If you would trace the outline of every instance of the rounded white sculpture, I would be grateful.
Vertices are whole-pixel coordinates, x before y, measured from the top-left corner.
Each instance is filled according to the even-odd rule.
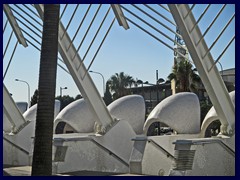
[[[66,133],[67,130],[72,130],[73,132],[84,133],[90,133],[94,132],[94,125],[95,123],[94,118],[89,109],[84,99],[80,99],[71,103],[62,110],[55,119],[54,124],[54,129],[56,133],[56,128],[59,128],[60,123],[65,123],[61,133]],[[138,95],[131,95],[120,98],[113,102],[107,107],[109,111],[113,118],[116,118],[120,120],[125,120],[129,122],[136,134],[142,134],[142,131],[145,118],[145,105],[143,97]]]
[[[54,124],[54,131],[56,131],[56,129],[59,123],[62,122],[66,123],[65,128],[62,133],[63,133],[67,130],[65,129],[71,129],[74,131],[72,132],[87,133],[94,132],[94,124],[95,122],[93,116],[90,111],[84,99],[80,99],[71,103],[64,108],[58,115],[55,119]]]
[[[37,104],[36,104],[32,106],[23,113],[23,115],[26,120],[34,121],[36,120]],[[55,100],[54,114],[54,118],[56,117],[60,110],[60,106],[61,104],[59,100]]]
[[[142,134],[143,132],[143,126],[145,119],[145,103],[143,97],[139,95],[129,95],[120,98],[116,100],[109,105],[108,104],[108,109],[111,115],[115,118],[122,120],[128,121],[129,123],[132,127],[136,134]]]
[[[148,117],[144,125],[144,133],[146,136],[149,126],[154,122],[158,122],[166,124],[168,126],[176,131],[177,133],[182,134],[196,134],[200,132],[200,106],[198,98],[196,94],[188,92],[184,92],[182,93],[178,93],[174,95],[168,97],[159,103],[152,111]]]
[[[219,120],[219,118],[214,107],[213,105],[206,115],[203,121],[201,126],[201,130],[200,137],[205,137],[205,133],[209,125],[214,121]],[[230,92],[229,94],[235,108],[235,91]]]

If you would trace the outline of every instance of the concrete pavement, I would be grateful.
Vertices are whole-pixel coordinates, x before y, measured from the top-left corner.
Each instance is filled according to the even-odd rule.
[[[56,176],[141,176],[143,175],[131,174],[116,174],[107,172],[103,172],[85,171],[80,171],[76,172],[72,172],[67,174],[56,174]],[[3,176],[31,176],[31,166],[22,166],[18,167],[7,167],[3,168]]]

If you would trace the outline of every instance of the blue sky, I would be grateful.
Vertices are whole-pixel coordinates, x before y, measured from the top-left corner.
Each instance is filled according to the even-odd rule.
[[[129,22],[130,29],[126,30],[120,27],[116,21],[111,30],[97,56],[90,70],[96,71],[102,73],[106,81],[115,73],[123,72],[131,76],[135,79],[137,78],[152,83],[156,83],[156,70],[158,70],[159,78],[167,79],[167,76],[170,74],[174,59],[173,51],[169,49],[130,23]],[[26,81],[31,85],[31,97],[38,86],[39,65],[40,55],[39,51],[34,48],[29,43],[29,47],[25,48],[20,45],[17,48],[10,67],[5,79],[4,83],[16,102],[21,101],[27,101],[27,86],[23,83],[14,81],[17,78]],[[71,77],[58,66],[57,74],[56,97],[60,92],[60,87],[69,87],[63,91],[63,95],[69,95],[74,97],[80,93]],[[235,5],[227,5],[227,6],[215,24],[213,29],[206,35],[206,43],[210,46],[216,37],[235,11]],[[227,43],[235,33],[235,18],[212,51],[212,56],[216,59]],[[224,69],[235,68],[235,40],[230,47],[225,53],[220,61]],[[200,29],[204,32],[216,13],[220,9],[221,5],[216,4],[211,6],[208,13],[200,23]],[[101,95],[103,87],[101,75],[90,73],[95,84]],[[92,30],[80,50],[80,56],[83,57],[89,44],[91,38],[95,34]],[[85,63],[88,66],[96,50],[99,39],[87,55]],[[69,18],[69,16],[75,7],[73,4],[64,15],[62,20],[65,27]],[[78,19],[75,19],[69,28],[70,37],[76,31]],[[5,49],[9,34],[11,33],[9,25],[8,25],[4,34],[3,46]],[[198,17],[207,5],[201,5],[194,9],[194,14]],[[3,61],[3,74],[5,71],[10,58],[10,54],[6,54]],[[109,6],[104,5],[98,18],[102,19],[104,13]],[[106,24],[106,28],[113,17],[113,13],[111,11]],[[124,6],[139,14],[139,12],[129,5]],[[160,38],[165,39],[155,32],[151,30],[149,30]],[[80,36],[76,40],[76,46],[80,43]],[[156,24],[152,20],[152,24],[161,29],[162,27]],[[126,16],[133,19],[130,14],[124,11]],[[9,49],[14,48],[14,43],[10,43]],[[3,26],[5,23],[7,17],[3,16]],[[86,11],[87,5],[80,5]],[[100,37],[104,35],[103,32],[100,32]],[[155,17],[160,18],[153,13],[151,14]],[[79,19],[84,15],[79,14]],[[173,43],[168,42],[168,44],[173,46]],[[97,5],[93,5],[95,9],[96,11]],[[137,5],[143,9],[146,7]],[[170,36],[174,39],[174,34]],[[161,8],[150,5],[155,8]],[[100,20],[95,21],[100,23]],[[63,7],[60,8],[62,12]]]

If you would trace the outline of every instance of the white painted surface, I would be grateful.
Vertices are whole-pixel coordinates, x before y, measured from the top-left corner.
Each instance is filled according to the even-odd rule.
[[[174,95],[168,97],[159,103],[152,111],[148,117],[144,125],[144,133],[147,134],[147,131],[150,125],[154,122],[159,122],[163,123],[167,125],[176,131],[180,134],[196,134],[200,132],[200,107],[198,98],[196,94],[188,92],[183,92],[185,93],[178,93]]]
[[[209,138],[209,142],[204,144],[193,145],[190,147],[196,149],[192,170],[188,171],[186,171],[185,176],[235,176],[235,146],[234,149],[234,153],[231,153],[227,147],[229,143],[225,141],[235,141],[235,137],[223,137],[221,138]],[[226,143],[226,148],[219,143],[212,143],[210,142],[215,140],[213,139],[217,139],[221,141]],[[208,138],[203,138],[206,139]]]
[[[7,133],[10,133],[12,130],[12,125],[8,119],[8,118],[4,112],[3,115],[3,131]]]
[[[36,104],[32,106],[23,114],[23,115],[26,120],[35,121],[36,119],[37,104]],[[60,106],[61,104],[59,100],[55,100],[54,114],[54,118],[56,117],[60,110]]]
[[[53,166],[54,172],[57,173],[70,172],[86,170],[91,171],[116,172],[127,173],[129,170],[127,165],[130,158],[133,142],[130,140],[136,136],[136,135],[132,128],[127,121],[121,120],[123,121],[119,121],[104,135],[78,133],[68,134],[58,134],[54,135],[54,143],[59,145],[54,145],[54,155],[57,146],[68,146],[64,162],[55,162]],[[124,163],[114,156],[113,154],[122,159],[126,163]],[[61,140],[58,144],[56,139]]]
[[[4,134],[5,135],[3,136],[16,145],[22,148],[28,152],[31,153],[32,143],[33,138],[35,135],[35,126],[36,118],[37,104],[35,104],[26,111],[23,115],[24,119],[30,121],[30,123],[24,127],[21,131],[16,134],[12,135]],[[31,163],[28,156],[20,151],[20,150],[16,148],[10,144],[8,142],[4,141],[4,148],[3,146],[4,152],[4,160],[3,164],[22,165],[31,165],[28,163]],[[61,101],[55,100],[55,115],[53,116],[56,116],[60,109],[60,102]]]
[[[108,106],[109,111],[112,116],[115,117],[120,120],[125,120],[129,122],[136,134],[142,134],[143,132],[143,127],[145,119],[145,103],[143,97],[139,95],[127,95],[129,96],[125,96],[116,100],[109,105]]]
[[[9,132],[17,133],[22,127],[28,123],[23,117],[22,114],[19,109],[16,105],[13,99],[4,84],[3,89],[3,115],[4,113],[3,120],[3,131],[6,133],[11,133]]]
[[[60,122],[64,122],[68,125],[76,131],[74,132],[85,133],[94,132],[94,129],[93,129],[95,121],[94,122],[94,118],[91,112],[88,107],[88,106],[84,100],[85,99],[80,99],[71,103],[62,110],[55,119],[54,122],[54,130],[55,130],[58,123]]]
[[[205,136],[205,132],[209,125],[214,121],[219,120],[219,116],[218,116],[214,107],[214,105],[208,112],[205,117],[201,126],[201,130],[200,137],[204,137]],[[229,94],[235,108],[235,91],[230,92]],[[235,122],[234,125],[235,127]]]
[[[118,99],[110,104],[108,107],[108,109],[112,117],[120,120],[124,120],[129,122],[129,123],[137,134],[142,134],[143,130],[142,131],[145,118],[145,105],[143,97],[138,95],[129,95]],[[74,130],[74,132],[83,133],[89,133],[94,132],[94,126],[95,120],[87,104],[84,99],[80,99],[73,102],[67,106],[59,113],[54,122],[54,129],[56,129],[58,123],[60,122],[64,122]]]
[[[132,156],[131,154],[130,165],[130,173],[136,173],[148,175],[155,175],[168,176],[173,164],[173,159],[166,154],[166,152],[174,156],[174,149],[175,145],[172,143],[179,139],[184,139],[193,138],[197,137],[197,134],[182,134],[180,135],[172,135],[154,136],[150,136],[146,137],[145,144],[143,142],[145,141],[134,141],[134,148]]]
[[[198,134],[181,134],[179,135],[149,136],[141,141],[135,140],[133,153],[130,160],[130,173],[138,173],[147,175],[162,176],[174,176],[178,175],[193,176],[235,176],[235,147],[228,146],[231,142],[235,141],[235,136],[231,137],[202,138],[198,138]],[[195,157],[194,155],[192,170],[182,171],[174,170],[172,171],[175,160],[170,156],[175,156],[175,150],[195,150]],[[181,147],[172,144],[178,140],[187,140],[189,144],[183,143]],[[188,159],[182,159],[182,163],[189,161]]]

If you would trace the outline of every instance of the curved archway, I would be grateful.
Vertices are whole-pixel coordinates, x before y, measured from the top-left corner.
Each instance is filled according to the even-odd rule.
[[[221,123],[219,119],[217,120],[215,120],[210,123],[206,129],[204,136],[205,137],[209,137],[216,136],[220,133],[220,129]]]
[[[158,122],[158,120],[156,121],[151,123],[146,131],[146,135],[149,136],[154,136],[169,135],[177,132],[175,131],[170,127],[164,123],[160,122],[160,119]],[[159,127],[158,129],[158,125],[159,123]],[[161,130],[160,131],[160,132],[157,131]]]
[[[63,134],[64,130],[64,128],[66,124],[65,122],[59,122],[56,127],[55,130],[55,134]]]
[[[180,134],[198,134],[200,131],[200,107],[198,97],[193,93],[186,92],[182,93],[179,93],[168,97],[159,103],[152,111],[145,122],[144,125],[143,131],[145,135],[146,135],[149,128],[152,123],[157,122],[163,123]]]

